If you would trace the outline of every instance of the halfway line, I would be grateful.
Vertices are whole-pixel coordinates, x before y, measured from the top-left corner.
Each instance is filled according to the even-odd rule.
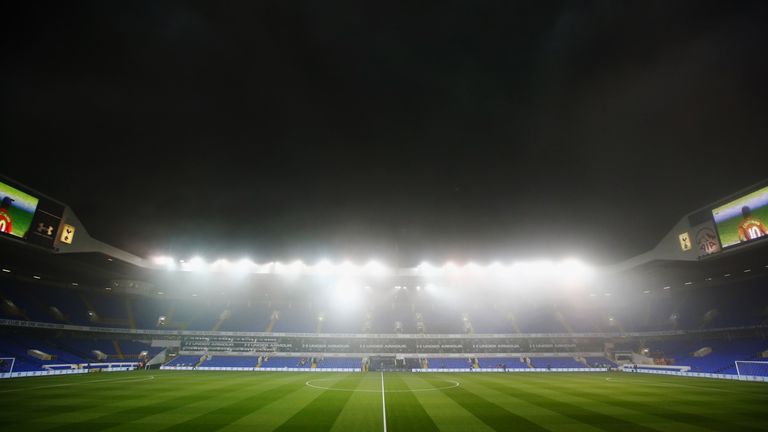
[[[386,418],[385,395],[384,384],[383,371],[381,371],[381,381],[382,399],[383,421],[383,431],[385,432],[387,431]]]

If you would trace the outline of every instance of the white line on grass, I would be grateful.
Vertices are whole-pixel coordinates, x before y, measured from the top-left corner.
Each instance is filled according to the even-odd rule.
[[[661,382],[649,382],[638,380],[633,380],[610,378],[606,378],[606,381],[618,383],[621,382],[637,384],[649,386],[666,387],[678,387],[699,389],[706,390],[721,392],[740,393],[740,392],[724,389],[714,388],[703,386],[690,385],[684,384],[680,384]]]
[[[113,382],[118,381],[135,382],[151,380],[156,378],[153,376],[142,378],[127,378],[113,379],[95,380],[82,382],[78,382],[58,384],[25,388],[20,388],[4,390],[0,390],[0,393],[14,392],[17,391],[33,390],[58,387],[77,385],[94,383],[105,382]]]
[[[359,392],[364,392],[379,393],[381,390],[369,389],[358,389],[336,388],[329,387],[313,384],[314,383],[324,381],[331,381],[334,379],[313,379],[305,382],[305,385],[309,387],[328,391]],[[444,380],[444,381],[452,384],[450,385],[438,387],[397,390],[385,390],[385,393],[407,393],[422,392],[435,391],[452,388],[459,387],[461,383],[451,380]]]
[[[387,431],[386,420],[385,396],[383,370],[381,373],[381,389],[382,399],[383,421],[383,431],[385,432]]]

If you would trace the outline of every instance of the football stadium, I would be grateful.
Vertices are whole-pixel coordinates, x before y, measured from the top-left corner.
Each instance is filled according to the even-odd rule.
[[[369,432],[440,431],[661,432],[768,431],[768,0],[679,0],[671,1],[539,0],[404,2],[74,0],[4,2],[0,54],[0,430],[8,432],[235,431]]]
[[[6,178],[2,184],[5,230],[2,239],[0,347],[2,424],[22,430],[330,430],[765,430],[768,398],[768,307],[764,290],[768,277],[767,232],[759,218],[768,206],[768,185],[760,183],[683,216],[653,250],[612,266],[594,267],[575,259],[508,262],[423,262],[411,267],[393,267],[382,261],[263,262],[164,256],[140,257],[93,239],[70,206]]]

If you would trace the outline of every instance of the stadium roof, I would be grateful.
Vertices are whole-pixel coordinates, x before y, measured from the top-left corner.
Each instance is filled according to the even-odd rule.
[[[577,256],[595,264],[618,262],[648,250],[686,212],[763,178],[764,164],[751,162],[748,150],[766,147],[766,10],[764,2],[663,2],[649,9],[645,3],[616,2],[595,4],[501,3],[481,7],[473,3],[422,9],[383,3],[364,8],[252,2],[236,9],[229,5],[157,4],[153,2],[60,4],[41,8],[22,2],[8,8],[2,57],[3,106],[3,173],[71,205],[96,238],[140,256],[154,255],[251,257],[258,261],[374,256],[402,267],[428,259],[435,262]]]
[[[182,272],[183,264],[178,259],[172,271],[163,265],[150,268],[140,266],[100,253],[54,254],[36,247],[32,247],[13,242],[0,241],[1,268],[4,276],[18,277],[32,282],[62,285],[79,285],[84,288],[100,289],[116,284],[181,285],[199,279],[200,274],[190,269]],[[763,242],[752,247],[704,261],[653,261],[614,272],[609,268],[595,268],[595,277],[584,278],[585,293],[609,290],[614,293],[654,291],[726,284],[743,279],[768,277],[768,243]],[[423,285],[431,281],[443,281],[447,285],[462,286],[466,289],[481,290],[490,283],[488,277],[499,276],[498,264],[485,266],[461,263],[449,265],[448,269],[425,272],[418,267],[394,268],[368,274],[364,272],[365,266],[360,266],[361,271],[355,279],[364,285]],[[251,272],[235,284],[248,286],[289,286],[296,281],[297,273],[287,272]],[[521,274],[515,273],[514,278],[498,279],[498,283],[513,286],[537,286],[520,279]],[[229,272],[213,272],[212,285],[226,285],[232,283]],[[323,276],[323,274],[307,272],[306,277]],[[345,265],[339,262],[334,271],[344,269]],[[285,263],[286,269],[292,263]],[[556,266],[565,263],[552,263]]]

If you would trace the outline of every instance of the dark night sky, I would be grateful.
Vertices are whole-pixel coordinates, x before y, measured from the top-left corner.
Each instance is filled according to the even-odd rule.
[[[179,256],[249,256],[255,259],[378,258],[403,266],[427,258],[432,260],[578,256],[597,263],[615,262],[649,249],[686,213],[767,177],[768,145],[768,1],[437,2],[430,4],[379,2],[232,2],[97,2],[3,5],[2,19],[0,172],[71,205],[94,237],[140,255],[169,252]]]

